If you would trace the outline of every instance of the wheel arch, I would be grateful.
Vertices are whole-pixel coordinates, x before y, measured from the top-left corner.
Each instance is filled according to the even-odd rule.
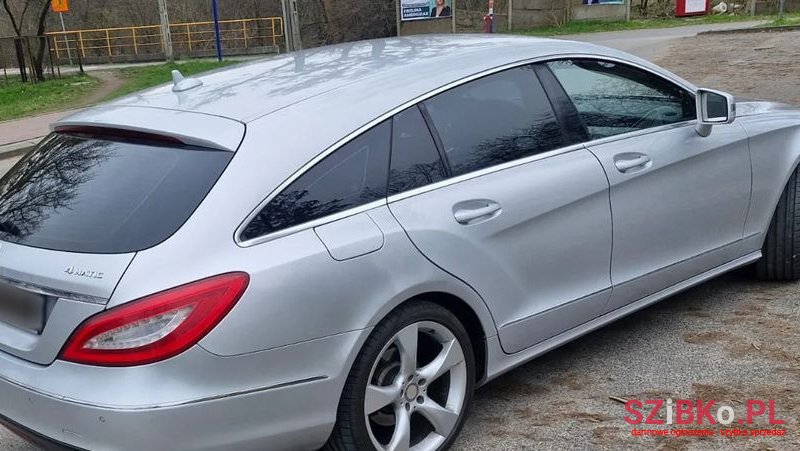
[[[427,301],[438,305],[452,313],[464,327],[470,339],[476,366],[476,384],[480,385],[486,377],[488,360],[488,338],[497,335],[497,330],[493,319],[488,309],[481,298],[475,293],[466,287],[447,284],[443,286],[439,284],[422,287],[404,293],[378,311],[370,323],[372,328],[397,309],[410,303],[421,301]],[[353,350],[353,359],[360,353],[364,343]]]
[[[456,296],[445,292],[428,292],[413,297],[407,300],[398,306],[417,301],[418,300],[424,300],[436,304],[449,311],[456,316],[459,321],[464,327],[469,337],[473,353],[475,364],[476,384],[479,385],[486,378],[488,357],[487,352],[487,335],[476,312],[463,300]]]
[[[800,164],[800,115],[794,114],[768,114],[752,117],[742,118],[741,123],[748,135],[751,163],[752,178],[750,207],[745,225],[744,235],[746,246],[758,250],[763,246],[770,223],[780,198],[789,179]]]

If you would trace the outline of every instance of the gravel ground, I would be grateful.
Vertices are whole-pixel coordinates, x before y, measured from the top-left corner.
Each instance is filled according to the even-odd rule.
[[[800,449],[800,431],[796,430],[800,416],[800,283],[779,284],[755,282],[742,270],[702,285],[639,312],[558,349],[499,378],[478,390],[470,416],[454,448],[458,450],[571,450],[596,449],[609,450],[641,448],[670,450],[731,449]],[[791,102],[800,105],[800,73],[797,69],[800,32],[701,36],[679,40],[656,62],[697,84],[727,90],[735,94]],[[732,406],[740,417],[748,399],[775,399],[776,418],[785,420],[786,437],[742,438],[711,437],[707,438],[631,437],[632,426],[624,422],[625,407],[608,396],[630,399],[702,399]],[[35,449],[0,430],[0,449],[29,450]],[[0,173],[10,167],[9,161],[0,161]],[[767,427],[765,418],[759,418],[756,425]]]
[[[682,293],[577,340],[515,370],[479,389],[469,418],[454,448],[458,450],[557,450],[657,448],[667,450],[736,449],[800,449],[800,392],[797,387],[800,380],[800,283],[776,284],[755,282],[743,270]],[[677,39],[656,63],[696,84],[728,91],[737,95],[800,104],[800,32],[706,35]],[[766,438],[632,437],[632,426],[622,420],[627,414],[623,405],[609,399],[609,395],[629,399],[700,399],[730,405],[740,416],[748,399],[775,399],[776,418],[786,420],[787,436]]]

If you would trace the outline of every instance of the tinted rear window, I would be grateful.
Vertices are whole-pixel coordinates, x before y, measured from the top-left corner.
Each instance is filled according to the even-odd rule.
[[[0,239],[34,247],[81,253],[124,253],[142,250],[158,244],[176,232],[197,207],[219,177],[233,155],[229,152],[183,147],[169,147],[153,143],[110,140],[76,135],[52,134],[5,175],[0,181]]]
[[[332,153],[299,177],[267,204],[245,228],[241,235],[242,240],[254,239],[276,231],[315,220],[372,202],[386,197],[390,147],[390,123],[385,121],[360,135]]]

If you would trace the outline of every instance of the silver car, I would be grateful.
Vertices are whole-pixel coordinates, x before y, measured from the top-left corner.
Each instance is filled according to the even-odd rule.
[[[800,180],[795,172],[800,154],[800,112],[784,105],[743,99],[701,88],[632,55],[584,43],[503,36],[424,36],[359,42],[287,54],[193,78],[174,73],[174,83],[76,114],[53,125],[53,132],[0,181],[0,415],[4,424],[38,444],[83,449],[175,450],[226,449],[434,450],[447,448],[456,439],[476,387],[545,352],[677,292],[738,267],[752,264],[762,279],[793,280],[800,276]]]

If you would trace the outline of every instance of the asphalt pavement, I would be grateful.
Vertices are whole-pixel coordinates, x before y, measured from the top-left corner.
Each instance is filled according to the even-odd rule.
[[[754,27],[763,24],[764,21],[741,22],[685,26],[670,28],[648,29],[612,32],[593,33],[559,36],[558,39],[563,39],[594,43],[630,53],[649,60],[653,60],[663,56],[673,42],[678,39],[695,36],[699,33],[707,31],[719,31]]]

